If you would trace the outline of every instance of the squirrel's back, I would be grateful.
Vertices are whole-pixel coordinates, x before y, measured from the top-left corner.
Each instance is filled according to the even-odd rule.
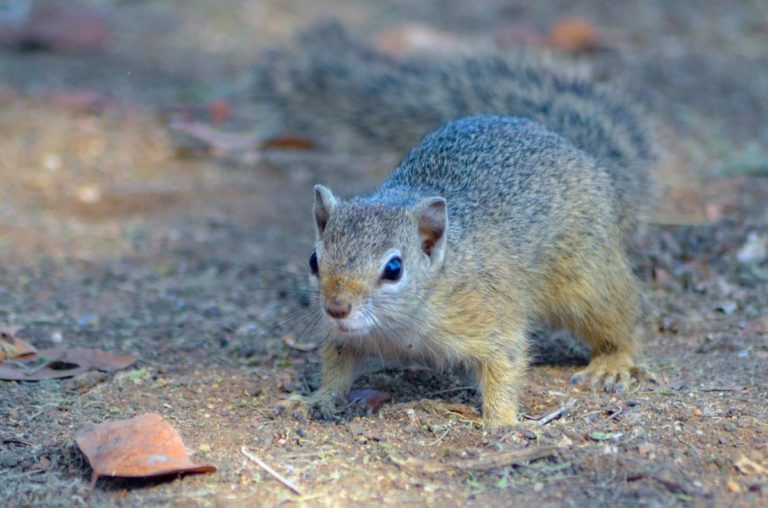
[[[637,108],[613,90],[593,83],[574,69],[572,65],[547,63],[530,55],[503,56],[495,53],[452,58],[422,57],[402,59],[383,54],[350,36],[339,25],[326,25],[301,37],[297,50],[275,52],[258,69],[258,92],[291,115],[291,120],[323,133],[330,125],[354,129],[356,133],[381,142],[392,148],[403,149],[412,146],[425,135],[445,122],[473,115],[504,115],[528,118],[539,123],[597,160],[612,178],[619,223],[625,230],[647,214],[650,194],[649,168],[656,155],[651,132]]]
[[[374,192],[355,199],[372,204],[387,203],[396,207],[429,195],[441,196],[447,200],[450,229],[449,238],[456,251],[500,248],[509,255],[524,254],[529,258],[532,254],[525,251],[554,252],[558,243],[554,237],[560,237],[569,230],[576,231],[595,230],[599,225],[594,220],[595,214],[606,218],[614,216],[615,202],[611,199],[612,188],[609,176],[597,166],[593,159],[576,149],[561,137],[533,121],[517,117],[482,115],[448,122],[427,136],[407,154],[389,178]],[[519,238],[528,238],[528,242],[519,242]]]

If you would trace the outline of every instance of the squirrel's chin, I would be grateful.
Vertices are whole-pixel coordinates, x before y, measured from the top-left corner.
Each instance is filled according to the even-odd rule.
[[[341,334],[345,336],[356,337],[360,337],[368,335],[370,331],[369,328],[362,326],[350,326],[345,324],[339,323],[335,323],[334,328]]]

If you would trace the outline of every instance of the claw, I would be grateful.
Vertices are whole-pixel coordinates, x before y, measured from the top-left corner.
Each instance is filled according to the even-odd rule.
[[[329,395],[323,392],[315,392],[312,396],[306,397],[296,394],[294,394],[279,403],[274,409],[275,415],[279,415],[288,410],[292,410],[293,417],[300,420],[308,420],[316,414],[322,419],[327,421],[334,420],[338,411],[335,397]]]
[[[617,393],[627,391],[634,382],[638,381],[653,380],[652,375],[642,366],[635,365],[630,356],[626,354],[615,354],[598,356],[594,358],[587,368],[574,374],[570,379],[571,384],[589,384],[592,390],[603,390],[609,393]]]
[[[571,376],[570,381],[571,384],[581,384],[585,382],[586,380],[586,376],[580,372]]]

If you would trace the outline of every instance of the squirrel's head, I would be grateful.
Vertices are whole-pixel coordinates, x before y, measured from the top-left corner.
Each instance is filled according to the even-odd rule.
[[[426,289],[442,267],[446,248],[447,220],[446,201],[440,197],[427,197],[408,204],[392,205],[360,199],[345,201],[336,198],[328,188],[317,184],[314,191],[314,217],[316,229],[315,248],[310,258],[311,283],[319,295],[319,309],[325,323],[337,334],[360,338],[371,335],[397,335],[409,320],[419,319],[420,301],[424,298]]]

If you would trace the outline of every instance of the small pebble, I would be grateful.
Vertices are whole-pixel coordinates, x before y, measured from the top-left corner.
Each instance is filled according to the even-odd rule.
[[[364,431],[364,430],[363,426],[359,423],[354,422],[349,424],[348,429],[351,434],[355,436],[363,435]]]
[[[213,319],[218,318],[222,316],[222,312],[221,311],[218,307],[214,306],[210,306],[206,308],[205,308],[202,313],[204,318]]]
[[[11,452],[8,452],[1,455],[0,458],[0,462],[3,466],[8,468],[12,468],[16,467],[19,463],[20,459],[19,455]]]

